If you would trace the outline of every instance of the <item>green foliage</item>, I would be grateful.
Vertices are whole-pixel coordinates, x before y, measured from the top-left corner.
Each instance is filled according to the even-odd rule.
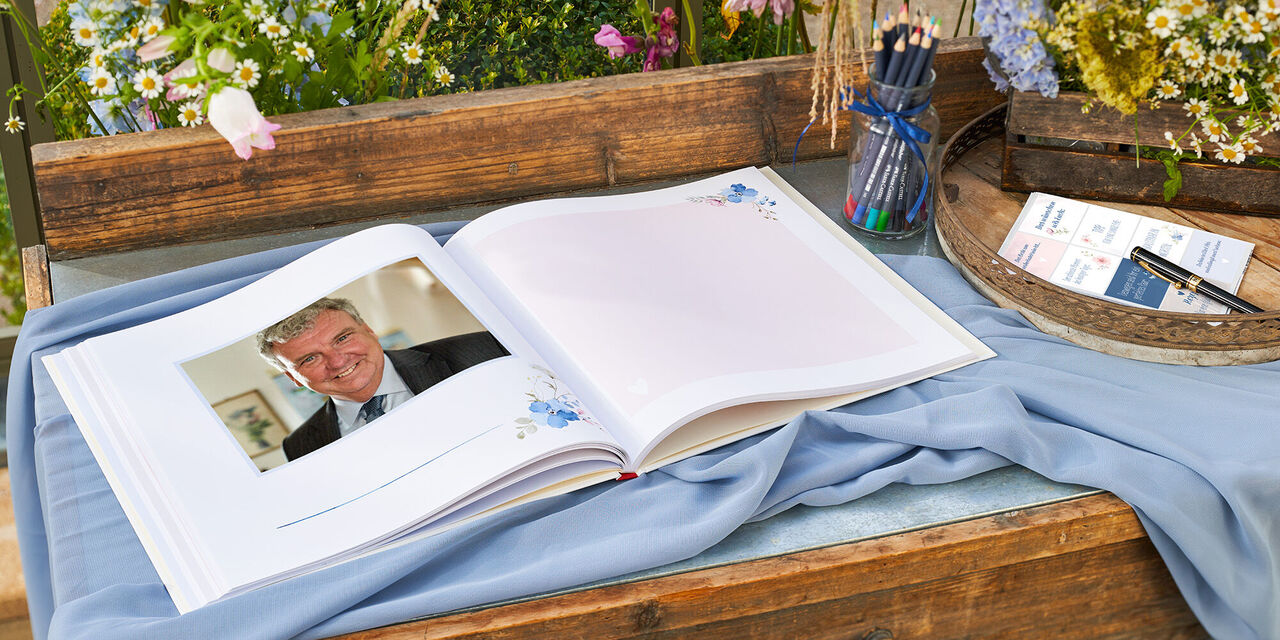
[[[9,201],[2,172],[0,172],[0,297],[10,302],[9,308],[0,314],[7,323],[14,325],[20,324],[27,310],[19,249],[16,244]]]
[[[420,95],[469,91],[562,81],[606,75],[627,71],[632,63],[638,71],[639,63],[629,59],[611,60],[602,47],[594,44],[593,37],[602,23],[610,23],[625,31],[637,32],[641,29],[630,12],[630,2],[623,0],[530,1],[526,0],[446,0],[438,9],[440,19],[429,26],[423,41],[429,59],[450,69],[455,75],[452,86],[425,87]]]

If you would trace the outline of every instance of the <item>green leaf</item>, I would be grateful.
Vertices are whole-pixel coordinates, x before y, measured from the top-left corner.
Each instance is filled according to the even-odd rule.
[[[1180,189],[1182,184],[1182,175],[1178,166],[1178,157],[1172,154],[1164,155],[1163,153],[1161,159],[1165,167],[1168,178],[1163,184],[1163,195],[1166,202],[1171,201],[1176,195]]]

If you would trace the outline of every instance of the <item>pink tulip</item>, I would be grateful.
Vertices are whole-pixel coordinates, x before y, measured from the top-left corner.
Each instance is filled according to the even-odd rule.
[[[140,60],[144,62],[149,62],[165,56],[169,54],[168,48],[175,42],[176,38],[168,35],[159,35],[137,49],[136,53]]]
[[[629,54],[641,51],[642,39],[634,36],[622,36],[616,28],[609,24],[602,24],[599,33],[594,35],[594,40],[597,45],[606,47],[611,58],[619,58]]]
[[[210,97],[208,109],[208,120],[219,134],[229,141],[238,156],[246,160],[252,156],[251,147],[266,150],[273,149],[275,145],[272,132],[281,128],[280,125],[267,121],[258,110],[251,95],[245,90],[233,87],[223,87]]]

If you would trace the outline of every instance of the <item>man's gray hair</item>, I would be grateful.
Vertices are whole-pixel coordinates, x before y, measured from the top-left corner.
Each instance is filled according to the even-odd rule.
[[[267,362],[280,371],[285,371],[286,367],[274,352],[274,346],[293,339],[312,328],[318,315],[327,310],[344,311],[358,323],[364,324],[363,320],[353,304],[346,298],[322,298],[284,319],[257,333],[257,347],[260,354]]]

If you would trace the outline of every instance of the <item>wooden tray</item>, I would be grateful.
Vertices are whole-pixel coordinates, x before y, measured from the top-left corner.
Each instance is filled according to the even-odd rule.
[[[1239,290],[1240,296],[1272,311],[1258,314],[1207,315],[1163,312],[1115,304],[1068,291],[1024,271],[996,253],[1024,204],[1027,196],[1000,190],[1006,105],[1000,105],[962,128],[945,143],[936,177],[936,226],[943,251],[970,283],[1000,306],[1018,310],[1041,330],[1095,350],[1136,359],[1177,364],[1214,365],[1254,363],[1280,359],[1280,259],[1280,220],[1106,202],[1099,204],[1255,242],[1254,256]]]

